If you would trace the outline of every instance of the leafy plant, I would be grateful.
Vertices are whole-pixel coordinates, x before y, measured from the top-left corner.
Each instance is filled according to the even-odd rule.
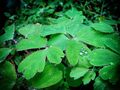
[[[82,84],[86,85],[94,81],[93,85],[95,90],[108,90],[112,89],[116,86],[120,79],[119,75],[120,57],[120,38],[115,28],[109,23],[107,23],[105,19],[95,22],[90,21],[83,15],[82,11],[77,10],[76,8],[72,7],[71,9],[67,10],[59,16],[53,15],[58,17],[52,17],[48,18],[46,15],[47,20],[44,20],[48,23],[41,23],[40,17],[41,9],[36,9],[32,11],[24,12],[21,13],[32,15],[27,17],[27,21],[24,21],[22,14],[21,16],[23,20],[19,18],[16,22],[16,27],[15,24],[10,25],[6,28],[5,33],[0,38],[1,47],[0,50],[0,89],[6,88],[6,90],[15,89],[19,89],[23,85],[17,83],[21,82],[25,85],[31,89],[34,88],[36,89],[55,90],[62,88],[62,90],[70,90],[71,87],[82,87]],[[30,19],[31,18],[37,19],[35,21]],[[38,18],[40,22],[37,22]],[[25,23],[19,23],[23,21]],[[30,3],[34,1],[31,0]],[[116,20],[116,25],[118,22]],[[50,12],[49,13],[50,16]]]

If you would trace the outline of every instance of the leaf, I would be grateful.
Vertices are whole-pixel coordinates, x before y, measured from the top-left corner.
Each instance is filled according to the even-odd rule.
[[[96,73],[94,71],[91,71],[87,72],[84,76],[82,80],[84,85],[88,84],[90,81],[95,79]]]
[[[12,89],[15,84],[17,76],[15,70],[14,66],[9,62],[7,61],[5,62],[0,64],[0,90],[12,90]]]
[[[70,73],[70,77],[73,77],[75,81],[77,79],[78,79],[82,77],[87,73],[89,69],[85,68],[76,67],[72,69]]]
[[[17,43],[16,47],[17,51],[20,51],[30,49],[40,48],[45,47],[47,43],[47,39],[42,37],[38,35],[34,35],[34,36],[29,37],[29,39],[23,39],[18,43]]]
[[[101,33],[97,32],[88,26],[82,26],[80,30],[76,36],[77,40],[81,41],[87,44],[98,47],[104,47],[104,43],[106,39],[106,35],[105,35]]]
[[[108,24],[101,22],[99,23],[94,23],[90,26],[93,28],[98,31],[105,33],[110,33],[114,32],[114,29],[112,28],[113,27]]]
[[[102,79],[104,80],[108,80],[109,79],[114,82],[118,81],[119,79],[119,74],[118,69],[119,69],[118,65],[108,65],[110,66],[105,66],[101,69],[99,70],[99,74]]]
[[[81,78],[74,80],[75,79],[70,77],[70,72],[71,72],[70,68],[67,68],[65,72],[65,77],[67,82],[69,86],[75,87],[79,87],[82,83],[82,79]]]
[[[82,59],[80,58],[78,63],[78,67],[82,67],[87,68],[93,67],[92,66],[89,62],[87,58],[88,57],[83,57]]]
[[[15,25],[13,24],[11,25],[6,27],[5,29],[5,33],[4,34],[0,36],[0,43],[2,43],[9,40],[12,40],[14,36],[15,29]]]
[[[80,16],[82,16],[82,12],[77,10],[78,9],[73,8],[71,9],[66,12],[65,11],[65,15],[69,17],[70,19],[74,19],[77,15]]]
[[[108,39],[105,43],[105,45],[111,49],[112,50],[119,54],[120,54],[120,38],[115,37],[117,38],[112,38]],[[118,37],[119,37],[119,36],[118,35]]]
[[[29,24],[27,25],[26,25],[18,30],[18,32],[28,38],[29,38],[29,36],[35,33],[40,34],[40,33],[42,29],[42,27],[41,29],[42,25],[34,24]]]
[[[62,60],[61,58],[64,57],[64,54],[60,48],[52,46],[53,47],[49,47],[47,51],[47,57],[49,61],[49,62],[57,64],[60,64]]]
[[[108,65],[112,64],[119,63],[120,56],[109,50],[105,49],[95,49],[97,50],[93,50],[90,55],[89,58],[91,64],[95,66],[101,66]]]
[[[63,50],[67,49],[66,48],[67,43],[68,39],[65,35],[61,34],[57,35],[52,36],[48,42],[48,45],[51,46],[56,46]]]
[[[42,72],[44,69],[45,65],[46,51],[47,50],[40,50],[38,51],[37,51],[33,53],[28,56],[20,63],[18,67],[18,71],[23,73],[26,79],[30,79],[30,78],[34,77],[34,75],[38,72]]]
[[[42,30],[40,34],[40,35],[44,37],[50,35],[54,34],[58,34],[61,33],[59,34],[63,33],[61,34],[66,33],[65,28],[66,27],[59,25],[61,24],[54,24],[52,25],[46,25],[42,26]]]
[[[94,86],[94,90],[106,90],[107,84],[99,77],[98,76],[95,80]]]
[[[61,71],[57,68],[51,64],[46,64],[44,71],[42,73],[38,73],[36,76],[31,79],[29,80],[31,81],[29,81],[32,86],[32,87],[37,88],[44,88],[49,87],[58,83],[63,77],[62,75],[63,75],[62,71]]]
[[[0,48],[0,63],[8,56],[11,51],[11,49],[7,48]]]
[[[78,63],[79,55],[80,51],[79,42],[78,42],[74,40],[69,40],[67,45],[66,52],[66,56],[68,60],[69,63],[71,63],[69,64],[73,66],[77,64]]]

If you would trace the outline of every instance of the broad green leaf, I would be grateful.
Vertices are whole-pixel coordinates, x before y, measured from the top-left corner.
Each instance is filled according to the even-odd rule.
[[[72,69],[70,73],[70,77],[73,77],[75,81],[77,79],[78,79],[82,77],[87,73],[89,69],[85,68],[76,67]]]
[[[106,90],[107,85],[105,81],[104,81],[99,77],[98,76],[95,80],[94,86],[94,90]]]
[[[18,67],[18,71],[23,73],[26,79],[30,79],[30,78],[34,77],[34,75],[38,72],[42,72],[44,69],[45,65],[46,51],[47,50],[41,50],[34,52],[28,56],[20,63]]]
[[[29,37],[29,39],[23,39],[18,43],[17,43],[16,47],[17,51],[20,51],[29,49],[40,48],[45,47],[47,43],[47,39],[42,37],[38,35],[34,35],[34,36]]]
[[[15,67],[9,62],[7,61],[5,62],[0,64],[0,90],[12,90],[12,89],[15,84],[17,76],[15,71]]]
[[[56,84],[61,80],[63,76],[61,75],[63,75],[62,71],[61,71],[57,68],[54,66],[50,64],[46,64],[44,71],[41,73],[36,74],[34,78],[33,76],[32,80],[31,78],[30,81],[29,81],[32,86],[32,87],[37,88],[44,88],[49,87]]]
[[[62,49],[63,50],[67,49],[66,48],[66,46],[68,39],[65,35],[61,34],[57,35],[52,36],[48,42],[48,45],[51,46],[56,46]]]
[[[9,40],[12,40],[14,36],[15,29],[15,25],[13,24],[11,25],[6,27],[5,29],[5,33],[4,34],[0,36],[0,43],[2,43]]]
[[[107,49],[95,49],[97,50],[93,50],[90,55],[89,58],[91,64],[95,66],[101,66],[113,64],[115,63],[119,63],[120,62],[119,59],[120,61],[120,56],[113,52]]]
[[[79,42],[78,42],[74,40],[69,40],[67,44],[66,52],[66,56],[68,60],[69,63],[71,63],[69,64],[73,66],[77,64],[78,63],[79,55],[80,51]]]
[[[95,79],[96,75],[97,74],[93,71],[88,71],[84,76],[82,80],[84,85],[88,84],[90,81]]]
[[[118,69],[119,69],[118,65],[108,65],[110,66],[105,66],[101,69],[99,70],[99,74],[102,79],[104,80],[108,80],[109,79],[114,82],[116,82],[119,78],[119,73]]]
[[[80,30],[76,36],[76,38],[80,41],[84,42],[84,43],[98,47],[104,47],[104,43],[106,39],[106,36],[105,35],[94,30],[88,26],[82,26]]]
[[[62,59],[63,56],[64,58],[64,53],[63,52],[60,48],[52,46],[53,47],[49,47],[47,51],[47,57],[49,61],[49,62],[57,64],[61,63]]]
[[[0,63],[8,56],[11,51],[11,49],[7,48],[0,48]]]
[[[40,36],[45,36],[55,34],[60,34],[58,33],[62,34],[60,33],[66,33],[65,28],[66,27],[59,25],[61,24],[56,24],[52,25],[44,25],[42,26],[42,30],[40,34],[42,35]]]
[[[101,22],[99,23],[94,23],[90,26],[93,28],[98,31],[105,33],[110,33],[114,32],[114,29],[112,28],[113,27],[108,24]]]
[[[18,32],[28,38],[29,36],[35,33],[36,33],[40,34],[42,27],[41,29],[42,25],[34,24],[29,24],[27,25],[26,25],[18,30]]]

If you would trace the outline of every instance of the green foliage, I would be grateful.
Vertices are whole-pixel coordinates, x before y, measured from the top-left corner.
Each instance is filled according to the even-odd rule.
[[[0,36],[0,78],[0,89],[2,90],[4,86],[7,90],[11,90],[12,88],[20,90],[21,87],[24,86],[28,89],[33,90],[31,89],[41,90],[45,89],[46,90],[69,90],[73,87],[81,87],[88,84],[92,83],[94,87],[94,90],[110,90],[110,88],[116,87],[117,82],[119,84],[120,79],[119,75],[120,57],[120,38],[117,31],[116,27],[119,21],[113,20],[107,20],[107,18],[100,16],[94,20],[87,17],[93,15],[93,14],[85,16],[87,12],[85,12],[85,7],[90,4],[86,2],[83,7],[83,2],[81,2],[80,8],[77,3],[73,4],[77,0],[73,1],[62,0],[50,1],[52,0],[47,1],[31,0],[25,0],[28,4],[32,5],[29,7],[21,8],[21,10],[17,12],[19,17],[10,25],[10,23],[6,24],[5,33]],[[99,13],[99,9],[95,11]],[[89,14],[93,12],[90,10]],[[63,9],[59,10],[56,9]]]
[[[57,68],[54,66],[50,64],[46,64],[44,71],[42,73],[38,73],[34,78],[30,79],[30,81],[29,81],[32,86],[36,88],[43,88],[51,86],[59,82],[62,78],[62,71],[61,71]]]
[[[26,79],[30,79],[31,78],[38,72],[42,72],[44,70],[45,64],[46,51],[45,50],[43,51],[39,50],[41,51],[37,51],[28,56],[19,64],[18,69],[19,72],[23,72],[24,75]]]
[[[13,66],[14,65],[7,61],[5,62],[0,64],[0,79],[1,77],[0,84],[0,89],[2,90],[4,88],[6,90],[12,90],[12,89],[16,82],[17,77],[15,69],[15,67]]]

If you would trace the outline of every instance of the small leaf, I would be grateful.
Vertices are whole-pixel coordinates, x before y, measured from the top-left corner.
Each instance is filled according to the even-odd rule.
[[[29,81],[32,86],[32,87],[37,88],[44,88],[49,87],[56,84],[61,80],[63,76],[61,75],[63,75],[62,71],[61,71],[57,68],[54,66],[50,64],[46,64],[44,71],[42,73],[38,73],[36,76],[31,79],[29,80],[31,81]]]
[[[70,73],[70,77],[73,77],[75,81],[77,79],[78,79],[82,77],[87,73],[89,69],[85,68],[75,67],[77,68],[73,68]]]
[[[105,49],[95,49],[97,50],[93,50],[90,55],[89,58],[91,64],[95,66],[101,66],[108,65],[116,63],[119,63],[120,56],[109,50]]]
[[[99,77],[98,76],[95,80],[94,86],[94,90],[106,90],[107,85],[105,81],[104,81]],[[107,90],[108,90],[108,89],[107,88]]]
[[[20,51],[29,49],[40,48],[45,47],[47,43],[47,39],[42,37],[38,35],[33,36],[29,37],[29,39],[22,39],[16,46],[17,51]]]
[[[116,65],[110,65],[108,66],[104,66],[101,70],[100,68],[99,73],[100,77],[104,80],[106,80],[110,79],[112,81],[117,82],[115,81],[119,80],[119,75],[118,68],[120,68]]]
[[[14,66],[9,62],[7,61],[5,62],[0,64],[0,90],[12,90],[12,89],[15,84],[17,76],[15,70]]]
[[[84,84],[85,85],[89,83],[90,81],[95,79],[96,73],[94,71],[90,71],[88,72],[84,75],[84,76],[82,80]]]
[[[13,24],[11,25],[6,27],[5,30],[5,34],[1,35],[0,38],[0,43],[2,43],[9,40],[12,40],[14,36],[15,29],[15,25]]]
[[[51,46],[56,46],[62,49],[63,50],[67,49],[66,48],[66,46],[68,39],[65,35],[61,34],[57,35],[52,36],[48,42],[48,45]]]
[[[42,25],[33,24],[29,24],[19,29],[18,32],[28,38],[29,36],[35,33],[40,34]]]
[[[20,63],[18,67],[18,71],[23,73],[26,79],[30,79],[31,78],[38,72],[42,72],[44,69],[45,65],[46,51],[47,50],[40,51],[42,50],[38,51],[37,51],[33,53],[28,56]]]
[[[11,51],[11,49],[7,48],[0,48],[0,63],[8,56]]]
[[[69,63],[73,66],[77,64],[78,63],[79,55],[80,51],[79,42],[78,42],[74,40],[69,40],[67,45],[66,52],[66,56],[68,60]]]
[[[62,59],[60,58],[64,57],[64,54],[61,49],[53,46],[53,47],[48,48],[47,53],[47,57],[49,61],[49,62],[57,64],[61,63]]]
[[[98,31],[105,33],[110,33],[114,32],[113,28],[111,28],[113,27],[108,24],[101,22],[99,23],[94,23],[90,26],[93,28]]]

